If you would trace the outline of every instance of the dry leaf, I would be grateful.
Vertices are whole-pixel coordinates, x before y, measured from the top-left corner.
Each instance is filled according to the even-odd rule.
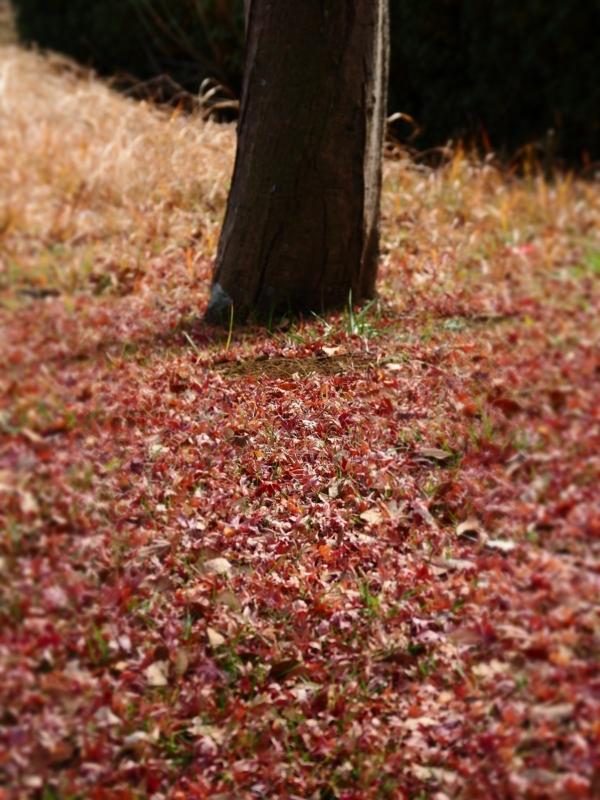
[[[443,461],[453,457],[453,454],[448,452],[448,451],[437,448],[431,448],[427,447],[419,450],[417,454],[421,456],[439,461]]]
[[[175,656],[175,668],[178,675],[180,676],[184,675],[187,671],[189,667],[190,661],[190,657],[188,651],[184,648],[180,648],[177,652]]]
[[[146,676],[149,686],[156,687],[166,686],[168,683],[169,668],[170,666],[168,661],[157,661],[146,668]]]
[[[340,481],[334,480],[329,484],[328,489],[328,495],[330,499],[336,499],[339,495],[339,491]]]
[[[218,745],[222,744],[225,740],[225,731],[215,725],[205,723],[201,717],[194,717],[191,722],[191,726],[187,730],[188,733],[193,736],[207,736],[213,740]]]
[[[148,733],[144,731],[137,731],[124,738],[123,743],[124,747],[132,747],[141,743],[154,743],[153,737]]]
[[[484,546],[489,549],[500,551],[506,553],[512,552],[516,547],[517,545],[513,542],[507,540],[493,539],[489,539],[485,541]]]
[[[458,537],[475,541],[480,537],[483,532],[480,522],[475,517],[469,517],[468,519],[457,526],[456,533]]]
[[[308,671],[301,661],[294,659],[285,659],[272,665],[267,678],[270,681],[279,681],[296,677],[309,677]]]
[[[431,563],[443,570],[466,570],[476,568],[476,564],[472,561],[464,559],[455,559],[451,558],[447,559],[441,558],[432,558]]]
[[[380,524],[383,520],[383,515],[380,510],[376,509],[370,509],[360,514],[360,519],[364,521],[369,524],[375,525]]]
[[[234,611],[238,611],[242,609],[242,604],[236,595],[232,592],[228,590],[225,590],[218,593],[215,598],[217,603],[220,603],[226,606],[230,609]]]
[[[112,712],[112,710],[107,706],[103,706],[98,709],[94,715],[95,721],[100,726],[106,726],[110,727],[122,724],[122,720]]]
[[[569,702],[552,705],[542,705],[536,706],[531,709],[531,717],[537,721],[547,720],[548,721],[564,721],[572,718],[574,711],[574,704]]]
[[[448,639],[457,645],[471,646],[480,644],[482,638],[480,634],[473,630],[464,628],[460,628],[452,632],[448,637]]]
[[[211,574],[223,574],[230,575],[232,572],[232,567],[229,561],[223,557],[218,557],[209,559],[200,565],[199,570],[201,573],[206,575]]]
[[[404,727],[409,730],[412,731],[418,730],[421,727],[431,727],[439,725],[439,721],[427,716],[415,718],[410,718],[404,721]]]
[[[39,513],[39,505],[36,499],[32,493],[28,491],[21,491],[20,495],[21,495],[20,503],[22,512],[26,515],[31,514],[35,514]]]
[[[224,645],[226,641],[225,637],[217,631],[211,627],[207,627],[207,637],[209,642],[212,647],[218,647]]]

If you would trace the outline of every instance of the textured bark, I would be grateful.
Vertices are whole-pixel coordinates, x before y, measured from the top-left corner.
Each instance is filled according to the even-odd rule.
[[[243,322],[252,312],[262,316],[289,311],[318,312],[347,304],[350,290],[357,303],[373,295],[377,270],[381,163],[388,70],[388,0],[250,0],[247,5],[247,53],[235,169],[218,251],[207,319],[212,322],[229,322],[232,304],[235,320]]]

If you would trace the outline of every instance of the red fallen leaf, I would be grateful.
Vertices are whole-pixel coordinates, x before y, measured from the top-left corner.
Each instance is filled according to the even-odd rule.
[[[548,396],[552,410],[556,413],[561,412],[565,407],[570,390],[564,388],[549,390]]]
[[[496,408],[502,411],[507,417],[511,417],[526,410],[518,401],[508,397],[501,396],[499,397],[488,398],[491,405]]]
[[[173,393],[180,393],[188,389],[189,385],[189,377],[187,374],[179,373],[173,373],[169,380],[169,390]]]
[[[592,793],[591,788],[592,790],[591,782],[585,776],[573,773],[571,773],[565,777],[563,784],[566,795],[570,798],[592,798],[596,800],[600,795],[598,792]]]
[[[319,546],[318,550],[323,559],[327,562],[331,560],[332,547],[328,544]]]

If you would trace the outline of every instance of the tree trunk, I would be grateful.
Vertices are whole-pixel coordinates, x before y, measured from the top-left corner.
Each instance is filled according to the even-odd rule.
[[[229,323],[232,313],[237,322],[244,322],[250,313],[260,316],[289,312],[319,312],[348,304],[349,292],[356,303],[373,296],[377,271],[382,154],[388,73],[388,0],[247,0],[247,49],[235,169],[216,260],[212,293],[206,317],[209,322]]]

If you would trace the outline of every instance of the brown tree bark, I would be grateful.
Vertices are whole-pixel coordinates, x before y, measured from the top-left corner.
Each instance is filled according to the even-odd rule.
[[[388,73],[388,0],[247,0],[247,50],[235,169],[217,255],[207,321],[229,323],[232,312],[236,321],[245,322],[249,314],[266,315],[292,312],[319,312],[347,304],[350,290],[356,303],[374,295],[378,256],[381,167]]]

